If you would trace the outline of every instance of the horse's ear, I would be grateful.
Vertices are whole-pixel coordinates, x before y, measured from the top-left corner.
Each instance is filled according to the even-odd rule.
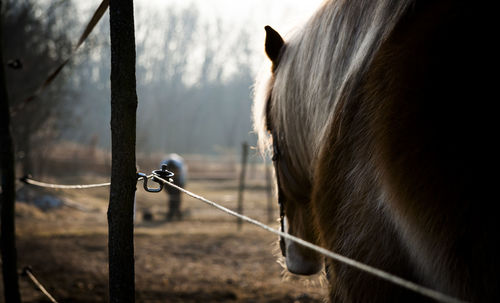
[[[269,26],[265,26],[266,33],[265,48],[266,53],[269,58],[273,63],[276,67],[278,65],[278,61],[280,52],[284,45],[284,41],[280,34],[274,30],[274,29]]]

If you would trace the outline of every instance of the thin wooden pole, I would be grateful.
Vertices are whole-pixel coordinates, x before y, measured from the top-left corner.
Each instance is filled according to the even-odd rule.
[[[136,56],[135,51],[134,16],[133,0],[111,0],[109,9],[110,13],[111,63],[111,122],[112,144],[112,162],[110,196],[108,212],[108,219],[109,237],[108,241],[109,253],[109,294],[110,302],[135,302],[133,225],[134,199],[137,180],[135,147],[136,143],[136,117],[137,103],[135,65]]]
[[[15,176],[14,153],[13,141],[10,129],[10,110],[3,63],[2,26],[3,21],[0,13],[0,62],[2,65],[0,68],[0,176],[1,180],[0,201],[0,218],[1,222],[0,231],[0,243],[2,258],[2,268],[5,302],[10,302],[17,303],[21,302],[19,288],[17,269],[17,257],[15,233]],[[2,11],[2,1],[0,1],[0,12]]]
[[[242,148],[241,169],[239,182],[238,201],[238,205],[237,212],[241,214],[243,214],[243,195],[245,187],[245,179],[247,162],[248,154],[248,145],[245,141],[242,144]],[[239,217],[237,220],[237,227],[238,231],[241,230],[243,221]]]

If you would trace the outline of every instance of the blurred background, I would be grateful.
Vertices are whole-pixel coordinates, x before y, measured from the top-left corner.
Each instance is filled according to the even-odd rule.
[[[271,67],[264,53],[265,25],[270,25],[284,35],[311,15],[321,1],[277,0],[232,1],[228,0],[136,0],[135,5],[135,25],[138,108],[137,115],[137,165],[139,171],[147,173],[158,168],[170,153],[182,155],[187,169],[186,188],[235,210],[242,185],[242,142],[249,144],[243,199],[243,213],[277,227],[277,203],[273,196],[270,163],[255,150],[256,140],[251,121],[252,89],[257,74]],[[136,276],[137,298],[138,302],[322,302],[322,287],[313,283],[283,284],[280,267],[273,254],[277,238],[249,225],[238,228],[235,219],[186,196],[182,196],[182,219],[172,222],[164,220],[168,209],[168,196],[164,192],[153,194],[145,192],[138,183],[136,198]],[[109,17],[107,12],[91,34],[50,86],[35,99],[12,114],[12,129],[16,151],[17,176],[32,175],[33,179],[62,184],[100,183],[109,181],[111,163],[110,144],[110,62]],[[32,187],[18,182],[16,209],[19,267],[30,266],[59,302],[107,302],[107,208],[109,188],[82,190],[57,190]],[[50,73],[71,54],[85,26],[101,2],[97,0],[3,0],[3,54],[10,105],[15,108],[36,91]],[[21,292],[24,302],[46,302],[44,296],[33,288],[25,279],[21,279]]]
[[[254,147],[256,138],[252,131],[250,114],[253,82],[257,73],[268,66],[263,49],[265,35],[263,26],[269,24],[284,34],[301,20],[310,15],[320,1],[227,1],[221,0],[201,1],[170,1],[151,0],[136,2],[135,18],[137,54],[137,88],[139,104],[137,118],[137,154],[149,157],[174,152],[186,155],[228,155],[237,151],[244,140]],[[109,19],[107,13],[52,85],[34,102],[13,117],[18,159],[22,164],[24,172],[39,176],[50,174],[51,166],[47,159],[69,157],[75,162],[86,161],[82,156],[100,158],[110,150]],[[64,0],[54,1],[19,0],[4,2],[4,56],[6,60],[20,60],[23,68],[6,70],[10,101],[13,106],[30,96],[57,65],[68,57],[77,40],[100,1],[86,1]],[[93,159],[94,163],[106,159]]]

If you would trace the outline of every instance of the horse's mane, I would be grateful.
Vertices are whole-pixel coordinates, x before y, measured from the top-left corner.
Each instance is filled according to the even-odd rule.
[[[254,126],[259,136],[259,145],[262,150],[266,150],[270,140],[267,127],[267,118],[272,117],[273,128],[280,134],[284,134],[283,149],[287,151],[289,159],[300,172],[309,172],[309,179],[313,175],[314,161],[317,156],[326,130],[334,114],[340,96],[349,96],[355,93],[356,84],[368,68],[379,47],[414,1],[374,0],[326,0],[308,22],[285,39],[286,44],[274,77],[267,76],[267,80],[257,82],[253,112]],[[271,106],[266,106],[269,96],[273,100]]]

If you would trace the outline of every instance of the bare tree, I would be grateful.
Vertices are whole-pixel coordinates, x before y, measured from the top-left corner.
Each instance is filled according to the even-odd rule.
[[[135,34],[136,46],[136,66],[137,92],[141,101],[137,115],[137,151],[144,153],[169,152],[188,153],[213,153],[222,150],[239,150],[239,143],[245,141],[255,145],[255,138],[249,135],[252,129],[250,120],[251,90],[253,79],[251,37],[245,28],[230,26],[222,19],[206,20],[196,5],[169,5],[153,11],[138,3],[135,12],[136,28]],[[98,29],[101,34],[92,36],[95,40],[88,61],[76,67],[71,79],[73,87],[86,94],[71,102],[72,118],[79,117],[79,129],[68,131],[64,129],[62,135],[67,140],[88,142],[94,134],[99,133],[99,146],[108,148],[110,131],[105,127],[109,115],[108,92],[109,58],[102,50],[109,45],[107,23],[102,23]]]
[[[110,197],[108,213],[109,241],[109,284],[110,302],[135,302],[134,265],[133,220],[134,197],[137,179],[136,174],[136,159],[135,155],[137,98],[136,89],[135,62],[136,57],[135,50],[134,17],[133,0],[110,0],[110,7],[111,69],[111,119],[112,145],[112,164]]]
[[[2,27],[3,21],[0,13],[0,63],[1,61],[0,73],[0,172],[1,183],[0,198],[0,209],[1,217],[0,242],[2,257],[2,268],[4,287],[5,301],[16,303],[20,302],[20,297],[17,270],[17,255],[15,241],[15,181],[14,158],[14,151],[12,138],[10,128],[10,115],[9,104],[4,72]],[[0,1],[0,12],[2,7],[2,1]]]
[[[42,154],[50,141],[57,139],[59,133],[59,129],[64,128],[73,123],[67,114],[69,106],[63,106],[63,102],[74,99],[76,89],[70,89],[66,84],[69,77],[59,77],[36,99],[30,102],[24,102],[43,82],[50,72],[69,56],[72,49],[70,31],[74,25],[75,20],[70,18],[61,18],[62,15],[68,15],[75,10],[71,1],[51,3],[43,7],[33,0],[10,1],[4,11],[4,22],[3,26],[4,40],[4,56],[7,61],[15,61],[20,62],[16,69],[10,68],[5,71],[11,109],[15,109],[11,119],[15,150],[22,166],[23,173],[35,173],[37,160]],[[72,68],[67,68],[62,71],[62,75],[68,75]]]

